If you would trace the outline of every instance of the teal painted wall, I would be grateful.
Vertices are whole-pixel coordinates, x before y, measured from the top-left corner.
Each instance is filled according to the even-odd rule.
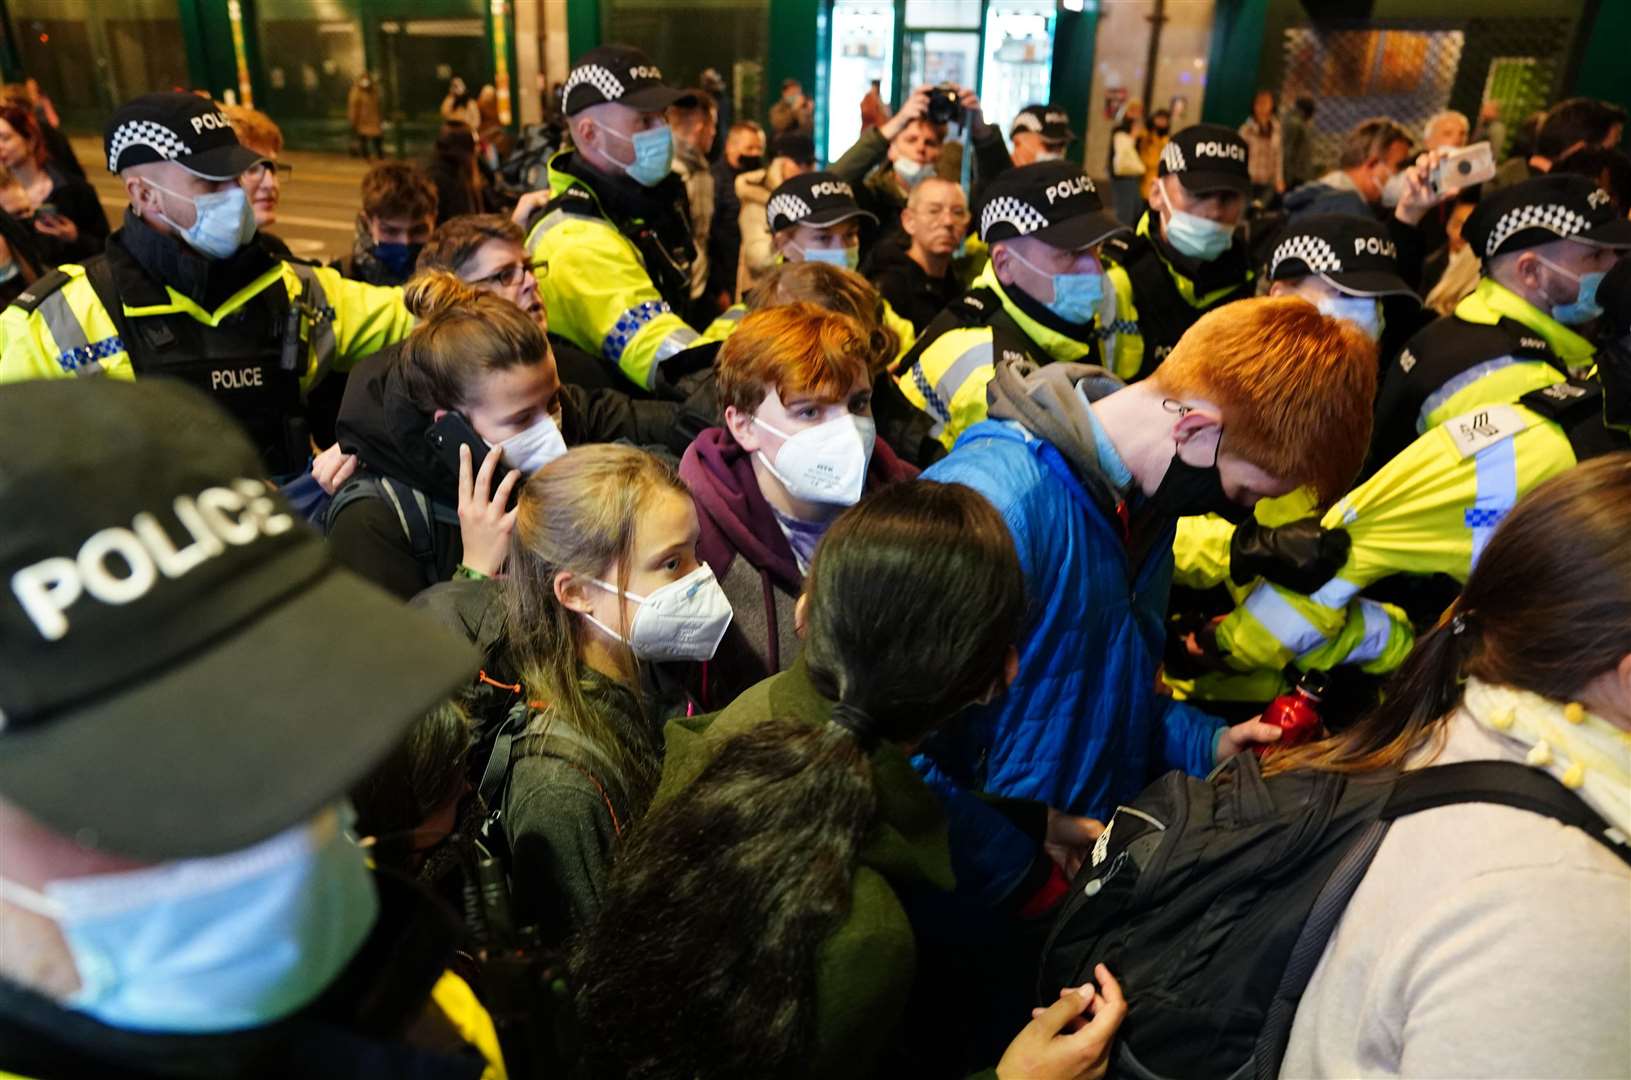
[[[1594,22],[1587,34],[1585,50],[1576,76],[1574,93],[1615,101],[1623,107],[1631,108],[1631,70],[1627,66],[1626,49],[1631,43],[1631,0],[1600,0]]]
[[[1269,59],[1264,52],[1276,52],[1265,45],[1265,25],[1271,0],[1218,0],[1207,67],[1208,75],[1201,120],[1235,127],[1250,113],[1252,99],[1262,82]],[[1277,30],[1269,40],[1279,42]]]
[[[1056,22],[1053,61],[1050,83],[1050,103],[1065,108],[1070,115],[1072,129],[1084,137],[1067,151],[1067,157],[1080,163],[1085,149],[1085,135],[1089,121],[1091,88],[1098,22],[1097,8],[1090,12],[1059,12]]]

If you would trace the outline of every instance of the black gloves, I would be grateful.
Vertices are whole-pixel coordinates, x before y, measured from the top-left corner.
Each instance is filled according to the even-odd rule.
[[[1255,577],[1262,577],[1273,583],[1300,593],[1313,593],[1329,581],[1347,560],[1351,539],[1343,529],[1327,530],[1321,527],[1318,519],[1310,517],[1277,527],[1267,527],[1250,518],[1236,529],[1230,547],[1230,577],[1235,583],[1244,585]]]

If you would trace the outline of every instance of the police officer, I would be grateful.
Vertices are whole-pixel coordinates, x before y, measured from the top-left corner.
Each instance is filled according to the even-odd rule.
[[[991,381],[996,348],[1030,356],[1034,362],[1066,361],[1095,362],[1094,322],[1106,301],[1105,275],[1099,259],[1100,244],[1126,228],[1105,210],[1094,185],[1077,164],[1057,161],[1031,164],[1002,173],[988,186],[979,214],[980,239],[991,247],[991,259],[966,295],[933,319],[904,361],[900,384],[905,397],[936,420],[934,435],[949,449],[962,431],[986,418],[986,386]]]
[[[106,166],[122,180],[130,200],[121,229],[110,237],[105,253],[44,275],[0,316],[0,382],[102,373],[124,379],[163,375],[181,378],[208,392],[249,431],[269,475],[283,482],[303,473],[311,456],[307,396],[331,371],[340,371],[407,334],[413,324],[398,291],[345,280],[333,270],[278,259],[254,242],[255,219],[237,177],[263,159],[242,146],[218,106],[194,94],[174,92],[141,96],[118,109],[105,133]]]
[[[1107,276],[1115,297],[1114,315],[1099,332],[1105,341],[1105,365],[1126,381],[1151,373],[1191,324],[1212,308],[1252,294],[1252,275],[1244,239],[1238,229],[1251,188],[1246,143],[1236,132],[1218,125],[1196,124],[1174,134],[1163,151],[1149,198],[1150,209],[1140,218],[1134,235],[1106,243]]]
[[[638,388],[653,390],[663,363],[697,341],[699,336],[676,312],[687,310],[690,294],[690,268],[695,255],[684,183],[671,171],[672,139],[663,110],[684,94],[663,84],[661,71],[639,50],[625,45],[607,45],[586,52],[570,72],[562,94],[573,146],[556,154],[548,163],[549,200],[529,233],[526,244],[534,260],[549,265],[549,274],[538,283],[553,332],[611,365]]]
[[[1602,311],[1594,299],[1598,284],[1631,245],[1631,222],[1615,212],[1609,195],[1586,177],[1548,174],[1486,196],[1463,226],[1463,234],[1482,262],[1482,276],[1476,288],[1450,315],[1439,319],[1411,338],[1384,382],[1379,401],[1372,457],[1377,462],[1389,461],[1420,433],[1481,404],[1511,401],[1592,365],[1595,349],[1585,332]]]
[[[876,223],[876,216],[858,206],[852,185],[828,172],[811,172],[790,178],[777,187],[765,207],[777,262],[822,261],[854,271],[858,265],[860,224],[863,219]],[[702,335],[707,340],[725,340],[736,328],[749,309],[740,301],[720,315]],[[914,327],[880,298],[884,308],[884,323],[900,337],[903,354],[916,337]]]
[[[1069,144],[1077,138],[1070,126],[1068,115],[1062,108],[1050,105],[1034,104],[1025,107],[1016,116],[1011,127],[1012,159],[1015,166],[1024,166],[1040,161],[1062,161]]]

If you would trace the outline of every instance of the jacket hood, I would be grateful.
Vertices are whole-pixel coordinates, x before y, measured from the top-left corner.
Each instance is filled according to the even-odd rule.
[[[680,463],[679,474],[691,492],[699,511],[701,531],[697,553],[723,579],[734,556],[739,553],[794,593],[801,589],[803,580],[793,552],[770,507],[760,491],[750,455],[740,447],[723,427],[704,430],[688,447]],[[882,439],[876,440],[866,482],[868,492],[888,483],[917,476],[917,468],[899,459]]]
[[[336,436],[344,452],[357,454],[361,463],[373,472],[399,480],[417,488],[436,501],[457,504],[457,475],[440,458],[426,435],[433,420],[409,399],[401,373],[400,345],[392,345],[363,360],[351,371],[336,424]]]
[[[882,740],[869,754],[878,804],[873,823],[857,853],[858,863],[871,867],[896,884],[923,883],[948,892],[955,886],[947,838],[947,822],[938,798],[911,766],[908,754],[897,744]],[[805,658],[801,656],[788,670],[757,684],[712,718],[676,721],[666,726],[663,777],[653,805],[667,801],[693,783],[728,740],[774,719],[815,726],[831,723],[833,704],[813,686]]]
[[[995,419],[1016,421],[1033,434],[1056,448],[1097,503],[1114,508],[1123,498],[1100,463],[1088,402],[1107,396],[1126,385],[1103,368],[1090,365],[1057,362],[1039,367],[1027,357],[998,357],[988,391],[990,416]]]

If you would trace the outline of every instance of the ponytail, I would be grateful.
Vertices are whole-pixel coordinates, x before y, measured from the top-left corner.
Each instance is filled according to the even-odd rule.
[[[813,687],[832,707],[830,722],[817,724],[773,717],[728,738],[696,779],[638,823],[625,840],[609,877],[601,913],[576,944],[571,960],[593,1075],[651,1080],[746,1080],[804,1072],[816,1043],[818,951],[849,912],[859,851],[874,824],[878,803],[872,755],[880,742],[911,743],[996,686],[1023,620],[1023,578],[1007,527],[991,504],[968,487],[910,480],[868,498],[839,517],[820,543],[807,578],[806,669]]]
[[[638,822],[623,844],[608,880],[602,910],[573,948],[571,961],[591,1075],[637,1080],[748,1080],[797,1072],[815,1048],[817,951],[849,912],[855,862],[878,806],[872,767],[857,735],[837,718],[820,726],[774,719],[728,740],[691,786]]]

